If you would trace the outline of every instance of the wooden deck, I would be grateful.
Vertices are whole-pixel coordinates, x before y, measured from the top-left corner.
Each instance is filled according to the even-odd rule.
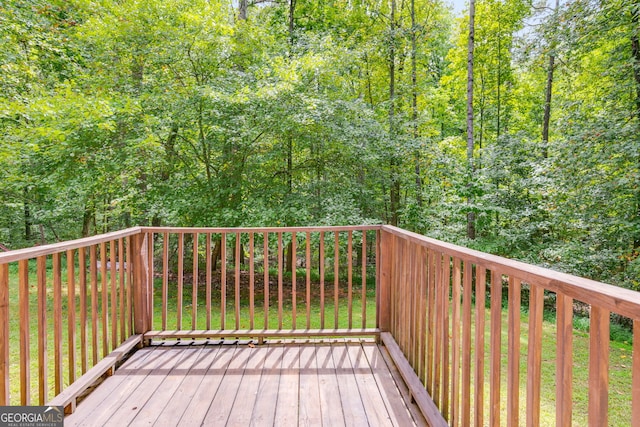
[[[78,404],[76,411],[65,419],[65,426],[88,425],[130,425],[187,426],[194,425],[239,426],[298,425],[395,426],[426,425],[416,406],[405,401],[406,389],[384,347],[371,342],[350,342],[346,340],[326,340],[304,343],[267,342],[261,345],[237,343],[208,342],[155,345],[138,350],[114,373]]]

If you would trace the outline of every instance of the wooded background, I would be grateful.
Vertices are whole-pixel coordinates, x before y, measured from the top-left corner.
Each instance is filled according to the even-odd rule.
[[[100,233],[135,225],[212,226],[275,226],[392,223],[430,236],[639,290],[640,266],[640,9],[633,0],[580,0],[568,1],[480,0],[475,1],[473,89],[473,158],[467,162],[467,106],[469,11],[458,18],[442,0],[207,1],[203,0],[56,0],[6,1],[0,3],[0,243],[10,249]],[[474,240],[466,233],[469,212],[474,222]]]

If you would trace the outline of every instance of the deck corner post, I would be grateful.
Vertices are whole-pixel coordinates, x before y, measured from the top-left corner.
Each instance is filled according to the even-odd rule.
[[[378,327],[382,332],[386,332],[390,331],[390,317],[391,299],[390,301],[392,279],[391,274],[392,258],[393,254],[392,250],[394,235],[383,229],[380,230],[380,265],[379,288],[379,293],[377,296],[377,311]]]
[[[148,233],[142,232],[132,236],[133,285],[134,333],[139,334],[143,334],[151,329],[150,314],[150,305],[151,285],[149,278]]]

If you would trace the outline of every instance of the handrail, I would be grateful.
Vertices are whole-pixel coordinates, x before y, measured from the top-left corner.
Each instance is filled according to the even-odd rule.
[[[489,270],[497,269],[509,276],[514,275],[526,282],[536,283],[553,292],[559,292],[588,304],[593,304],[630,318],[640,318],[640,293],[635,291],[577,276],[490,254],[437,240],[395,227],[383,224],[382,230],[407,240],[477,264],[483,265]]]
[[[633,384],[629,393],[633,421],[640,420],[640,369],[640,319],[640,293],[587,279],[445,243],[387,225],[381,227],[380,313],[381,333],[390,332],[436,405],[450,425],[500,425],[505,416],[509,425],[519,425],[525,422],[519,415],[520,406],[526,407],[526,425],[540,425],[543,354],[543,313],[546,295],[555,293],[556,319],[555,378],[547,386],[556,391],[556,425],[571,425],[573,413],[573,315],[574,301],[588,304],[590,316],[589,341],[588,419],[590,425],[608,425],[608,413],[610,356],[609,352],[610,314],[615,313],[630,319],[634,325],[633,358],[630,369]],[[526,365],[526,401],[521,403],[519,398],[521,364]],[[521,312],[522,294],[528,292],[528,313]],[[526,347],[526,361],[521,359],[521,347]],[[528,326],[522,326],[522,317],[528,317]],[[507,336],[505,352],[503,348],[503,334]],[[506,376],[508,387],[502,386]],[[506,301],[507,315],[502,307]],[[503,297],[503,287],[509,295]],[[501,409],[506,401],[506,413]]]
[[[133,227],[126,229],[107,233],[94,236],[39,246],[28,248],[17,249],[4,253],[0,253],[0,264],[8,263],[26,259],[32,259],[41,256],[51,255],[55,253],[61,253],[67,250],[76,249],[111,241],[121,238],[135,235],[141,233],[142,227]]]

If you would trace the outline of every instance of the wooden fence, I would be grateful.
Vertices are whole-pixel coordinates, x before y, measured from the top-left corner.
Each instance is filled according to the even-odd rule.
[[[425,388],[450,426],[519,425],[540,426],[542,387],[555,388],[555,424],[561,426],[572,425],[574,399],[573,380],[573,312],[575,301],[585,304],[590,314],[588,378],[588,423],[592,426],[608,426],[610,312],[632,319],[634,329],[632,359],[625,368],[632,371],[632,388],[624,391],[630,403],[632,424],[640,426],[640,293],[445,243],[389,226],[383,226],[381,232],[381,330],[390,332],[420,380],[420,385],[414,387],[416,394]],[[555,301],[556,327],[551,339],[555,338],[555,354],[543,354],[543,304]],[[543,357],[555,363],[555,384],[542,384],[541,373]],[[526,383],[521,384],[521,369],[525,369]],[[528,306],[522,303],[523,296],[528,296]],[[503,347],[503,331],[508,342]]]
[[[139,227],[94,237],[0,254],[0,405],[59,403],[72,412],[77,396],[100,376],[109,374],[128,351],[151,340],[211,338],[248,338],[261,340],[266,337],[379,336],[390,351],[422,412],[435,425],[541,425],[541,390],[555,386],[555,422],[559,425],[572,425],[576,393],[573,386],[574,305],[579,304],[589,312],[588,421],[593,427],[609,423],[610,313],[626,317],[633,323],[632,353],[627,368],[633,372],[628,394],[632,423],[640,423],[640,293],[448,244],[389,226],[352,227],[252,228],[173,228]],[[555,384],[543,382],[543,360],[555,364]],[[555,324],[542,321],[545,304],[555,309]],[[555,338],[554,354],[543,351],[543,343]]]

